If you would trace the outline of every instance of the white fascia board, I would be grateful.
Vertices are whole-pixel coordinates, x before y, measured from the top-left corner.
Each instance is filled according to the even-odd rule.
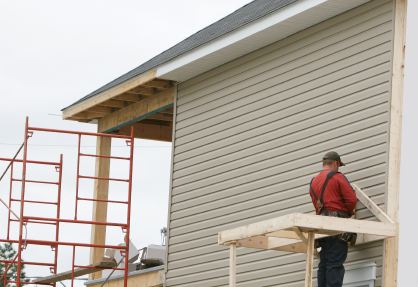
[[[175,58],[168,62],[157,67],[156,76],[160,78],[181,82],[191,78],[241,56],[263,47],[339,14],[371,1],[369,0],[301,0],[287,6],[275,12],[216,39]]]

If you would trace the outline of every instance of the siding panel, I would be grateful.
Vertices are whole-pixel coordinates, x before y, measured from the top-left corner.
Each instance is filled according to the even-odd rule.
[[[383,208],[387,177],[388,132],[392,43],[392,1],[375,0],[208,72],[179,85],[177,101],[168,247],[167,286],[228,286],[228,249],[217,245],[217,231],[294,212],[312,212],[313,208],[307,190],[308,181],[321,167],[318,160],[326,150],[337,149],[348,164],[343,170],[349,179],[360,185]],[[305,255],[238,248],[238,286],[303,286],[305,262]],[[366,260],[375,261],[378,267],[377,287],[381,285],[382,245],[378,242],[356,247],[350,251],[347,264]],[[358,210],[359,218],[374,218],[364,207]]]

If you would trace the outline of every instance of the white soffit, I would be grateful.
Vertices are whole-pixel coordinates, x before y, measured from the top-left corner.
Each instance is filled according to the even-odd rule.
[[[371,0],[301,0],[287,6],[271,14],[249,24],[190,51],[158,67],[157,68],[156,76],[160,78],[181,82],[191,78],[225,63],[256,50],[323,21],[370,1]]]

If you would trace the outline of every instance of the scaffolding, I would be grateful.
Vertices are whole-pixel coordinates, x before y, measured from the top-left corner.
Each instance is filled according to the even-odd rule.
[[[89,265],[78,265],[75,260],[78,248],[107,248],[119,250],[122,256],[129,255],[130,222],[134,144],[133,128],[129,136],[123,135],[62,130],[35,127],[29,126],[29,121],[26,117],[22,158],[0,158],[0,161],[9,163],[10,185],[8,199],[8,215],[6,237],[0,235],[0,242],[6,243],[17,244],[17,254],[12,260],[0,260],[4,265],[4,272],[0,276],[4,287],[14,283],[17,287],[31,284],[56,286],[57,282],[63,280],[71,280],[71,286],[74,286],[74,281],[77,276],[93,273],[103,269],[120,270],[124,271],[124,286],[127,287],[128,260],[124,260],[123,269],[115,261],[104,258],[102,262],[93,262]],[[74,135],[77,139],[77,162],[74,204],[75,208],[72,218],[63,218],[62,208],[67,207],[61,203],[63,159],[62,153],[56,161],[41,161],[29,159],[28,147],[30,139],[36,134],[53,133]],[[81,225],[115,227],[120,228],[125,242],[121,245],[98,244],[78,242],[76,233],[73,241],[61,241],[60,234],[60,227],[61,223]],[[122,223],[104,221],[84,220],[79,219],[79,201],[85,201],[105,204],[112,203],[126,206],[126,214]],[[127,178],[104,177],[82,174],[80,166],[82,157],[99,158],[105,158],[109,160],[119,160],[128,162],[129,166]],[[114,182],[122,182],[126,184],[126,200],[116,200],[91,198],[80,195],[80,180],[88,180]],[[112,139],[120,139],[125,140],[129,155],[125,157],[84,153],[81,150],[82,137],[106,137]],[[28,184],[55,186],[56,201],[52,200],[48,201],[30,200],[24,197],[28,191]],[[50,246],[54,262],[25,261],[23,258],[29,245],[42,246]],[[51,275],[31,281],[20,279],[23,264],[28,265],[48,267]],[[53,226],[54,230],[51,240],[42,240],[31,238],[31,234],[28,230],[28,225],[44,225]],[[71,270],[59,273],[58,250],[63,246],[72,247]],[[30,164],[39,167],[53,168],[55,175],[50,175],[47,180],[27,178],[27,168]],[[36,204],[44,206],[53,206],[55,210],[54,216],[43,216],[43,208],[36,208],[40,215],[36,216],[26,214],[25,207],[29,204]],[[16,279],[12,280],[6,273],[13,266],[17,266]],[[17,197],[14,187],[14,182],[19,182],[21,188]],[[20,173],[20,177],[15,175]],[[19,169],[19,173],[15,172]]]

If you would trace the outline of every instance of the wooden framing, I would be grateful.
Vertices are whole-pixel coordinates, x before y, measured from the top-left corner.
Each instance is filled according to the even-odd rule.
[[[407,0],[394,0],[394,19],[393,32],[394,36],[393,43],[392,74],[392,85],[390,108],[389,148],[388,169],[388,179],[386,197],[386,214],[397,224],[398,220],[400,177],[402,115],[403,89],[405,49],[406,28],[407,8]],[[383,276],[383,286],[388,287],[397,286],[398,252],[399,236],[393,238],[389,238],[384,241]]]
[[[123,94],[145,83],[155,79],[156,71],[153,69],[146,72],[128,80],[118,85],[104,91],[94,96],[73,105],[63,110],[63,119],[73,119],[74,116],[91,108],[115,97]]]
[[[173,98],[176,91],[176,87],[171,87],[151,97],[148,97],[140,101],[127,106],[126,107],[107,115],[100,119],[101,124],[100,129],[101,132],[109,131],[111,132],[117,130],[122,125],[128,125],[146,118],[156,113],[160,110],[171,107],[173,103]]]
[[[359,200],[382,222],[347,218],[328,217],[310,214],[295,213],[223,231],[218,233],[218,244],[225,245],[230,245],[230,286],[236,286],[236,251],[233,251],[237,246],[250,248],[274,250],[290,252],[307,253],[305,280],[305,287],[312,287],[313,265],[313,260],[315,253],[314,240],[319,238],[338,234],[346,232],[352,232],[358,234],[357,244],[361,244],[384,239],[395,238],[398,236],[398,225],[391,220],[362,190],[355,185],[353,185],[357,192]]]
[[[166,141],[171,141],[173,114],[166,111],[172,109],[174,96],[177,89],[173,81],[155,78],[155,71],[149,71],[105,91],[73,105],[63,110],[63,118],[73,120],[84,122],[99,121],[99,132],[116,133],[126,134],[126,127],[134,125],[135,130],[137,137],[147,139]]]
[[[92,221],[107,222],[107,203],[94,201],[93,204],[93,208]],[[95,180],[94,185],[94,192],[93,199],[107,200],[108,196],[109,182],[106,180]],[[106,226],[100,225],[93,225],[91,229],[91,242],[94,244],[99,244],[104,245],[106,237]],[[110,167],[110,159],[99,157],[96,158],[95,175],[104,178],[109,177]],[[96,154],[111,156],[111,137],[97,137],[97,146]],[[94,264],[101,261],[104,256],[104,248],[90,248],[90,264]],[[101,271],[90,274],[90,279],[96,279],[101,277]]]

